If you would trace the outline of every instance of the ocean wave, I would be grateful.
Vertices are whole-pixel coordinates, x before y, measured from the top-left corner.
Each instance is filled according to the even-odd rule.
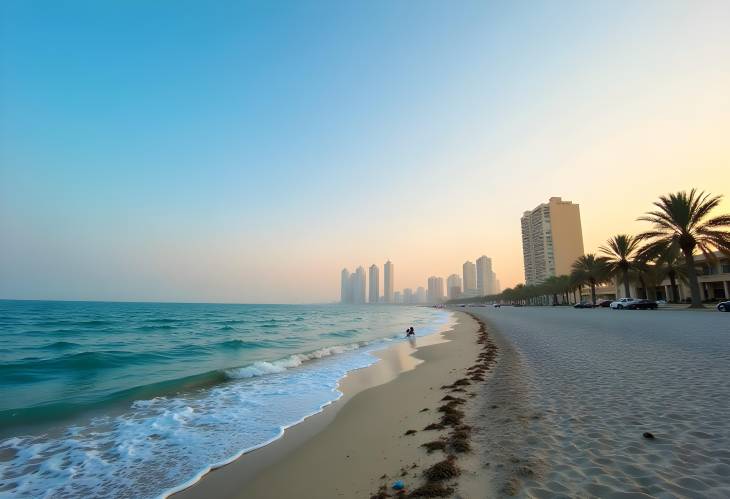
[[[271,342],[259,341],[249,341],[238,339],[234,339],[221,342],[214,345],[216,347],[226,349],[245,349],[262,348],[272,346]]]
[[[56,341],[58,342],[51,343],[38,348],[46,350],[64,350],[83,346],[78,343],[63,341]]]
[[[41,372],[46,372],[54,370],[94,370],[105,369],[143,363],[164,358],[163,354],[146,352],[142,353],[126,351],[83,351],[85,352],[71,353],[51,358],[27,357],[17,361],[5,364],[0,364],[0,372],[8,372],[37,370]],[[70,347],[56,348],[62,350]]]
[[[177,328],[177,326],[169,324],[161,324],[159,325],[145,325],[139,326],[135,329],[142,331],[170,330]]]
[[[357,329],[347,329],[326,333],[319,336],[323,337],[349,338],[352,337],[360,331]]]
[[[289,369],[301,366],[305,362],[351,351],[367,345],[367,341],[349,344],[322,348],[308,353],[296,354],[274,361],[260,361],[244,367],[225,370],[224,372],[230,379],[242,379],[274,374],[281,373]]]

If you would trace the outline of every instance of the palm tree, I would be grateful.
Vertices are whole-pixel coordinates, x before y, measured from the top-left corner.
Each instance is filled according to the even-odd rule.
[[[679,293],[677,283],[677,278],[687,281],[686,276],[685,267],[679,246],[675,243],[667,244],[662,244],[658,242],[648,244],[639,250],[639,256],[647,261],[653,260],[661,271],[663,276],[668,277],[670,281],[671,297],[668,301],[675,303],[679,303]]]
[[[592,304],[596,305],[596,293],[595,289],[597,285],[603,282],[607,279],[609,273],[608,260],[604,257],[597,257],[593,254],[587,254],[578,258],[572,265],[572,277],[575,283],[584,283],[589,285],[591,290]]]
[[[639,240],[629,235],[621,234],[613,237],[608,240],[606,245],[599,248],[607,257],[607,263],[609,267],[609,273],[613,276],[621,276],[623,281],[625,296],[630,298],[629,271],[632,266],[632,259],[638,248]]]
[[[688,193],[684,191],[662,196],[654,204],[658,209],[646,213],[637,220],[651,222],[654,228],[639,235],[637,239],[649,241],[649,246],[663,246],[678,245],[684,256],[685,269],[689,283],[693,308],[702,308],[699,285],[694,258],[694,250],[698,248],[710,262],[716,260],[712,250],[719,250],[730,256],[730,214],[725,214],[708,219],[709,213],[719,205],[722,196],[712,196],[708,193],[693,189]]]

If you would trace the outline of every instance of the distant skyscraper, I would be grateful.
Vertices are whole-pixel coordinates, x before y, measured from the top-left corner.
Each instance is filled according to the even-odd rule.
[[[470,261],[466,261],[463,265],[462,269],[463,271],[463,285],[464,293],[469,295],[476,294],[477,286],[477,279],[476,268],[475,264]]]
[[[456,274],[453,274],[447,277],[447,290],[449,299],[455,299],[461,297],[462,287],[462,281],[461,277]]]
[[[393,303],[398,304],[402,304],[403,302],[402,295],[400,291],[396,291],[395,290],[394,295]]]
[[[484,255],[476,260],[476,286],[479,292],[482,296],[496,293],[495,292],[495,283],[496,277],[492,269],[492,259]]]
[[[415,304],[413,290],[410,288],[405,288],[403,291],[403,303],[406,304]]]
[[[388,260],[384,265],[384,303],[394,303],[393,289],[394,291],[394,268],[393,264]]]
[[[379,301],[380,293],[379,288],[379,268],[374,264],[369,267],[369,303],[373,304],[377,304]]]
[[[358,304],[362,304],[366,302],[366,278],[365,269],[360,265],[356,270],[356,271],[351,277],[353,299],[353,303]]]
[[[341,303],[345,304],[348,303],[352,303],[352,289],[350,285],[350,274],[348,269],[344,268],[341,272]]]
[[[419,286],[416,291],[416,303],[421,304],[426,303],[426,291],[424,287],[420,286]]]
[[[570,274],[573,262],[584,253],[579,206],[568,201],[564,201],[559,197],[551,197],[548,203],[542,204],[530,211],[524,212],[521,222],[525,280],[527,285],[539,284],[549,277]]]
[[[444,283],[443,278],[433,276],[428,278],[428,282],[427,301],[430,303],[439,303],[443,301],[444,297]]]

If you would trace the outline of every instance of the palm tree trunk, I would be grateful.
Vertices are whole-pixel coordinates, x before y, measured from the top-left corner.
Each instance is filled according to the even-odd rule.
[[[596,299],[595,282],[591,281],[590,285],[591,291],[592,303],[595,307],[596,303]]]
[[[625,294],[625,297],[630,298],[630,288],[629,275],[627,270],[623,272],[623,282]]]
[[[672,294],[672,297],[671,302],[676,303],[678,303],[679,299],[678,286],[677,288],[676,277],[676,272],[673,270],[669,272],[669,276]]]
[[[639,280],[642,286],[642,290],[643,299],[648,299],[646,282],[642,275],[640,273],[639,276]]]
[[[704,307],[701,301],[700,291],[698,278],[694,262],[694,258],[691,250],[687,251],[683,249],[685,256],[685,262],[688,280],[691,293],[691,308],[704,308]]]

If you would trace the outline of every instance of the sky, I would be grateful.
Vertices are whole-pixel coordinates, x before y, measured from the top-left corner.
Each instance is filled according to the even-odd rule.
[[[0,298],[45,299],[188,301],[252,303],[312,303],[338,300],[341,269],[394,261],[397,288],[425,286],[427,276],[460,273],[462,262],[487,254],[504,288],[523,281],[519,216],[555,195],[580,204],[585,250],[594,251],[612,234],[640,232],[645,226],[635,220],[662,194],[694,187],[730,197],[730,2],[602,1],[461,1],[275,2],[158,0],[51,1],[4,0],[0,5]],[[730,198],[718,212],[730,212]]]

